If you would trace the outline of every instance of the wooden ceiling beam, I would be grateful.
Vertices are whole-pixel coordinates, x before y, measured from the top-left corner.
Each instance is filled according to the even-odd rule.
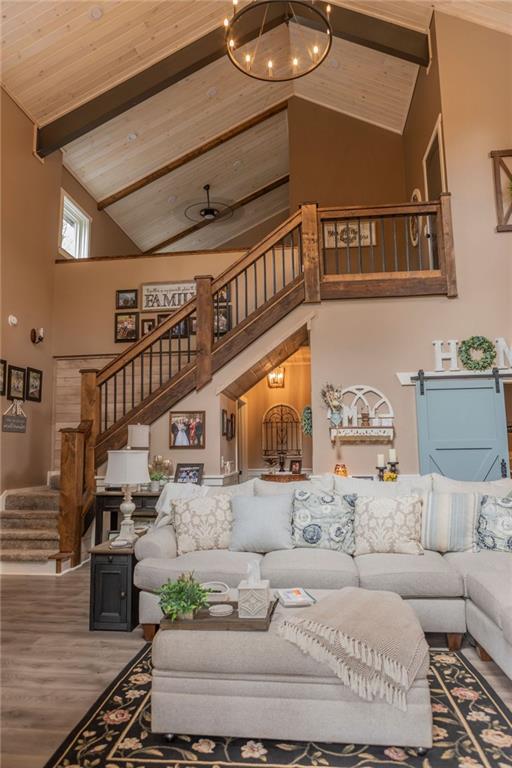
[[[213,220],[205,220],[197,223],[186,229],[179,232],[142,253],[145,255],[155,253],[164,248],[202,229],[207,226],[215,223],[224,218],[228,217],[224,214]],[[262,187],[237,201],[230,207],[233,212],[243,207],[289,182],[289,175],[287,174]]]
[[[283,100],[275,105],[227,130],[208,141],[139,179],[98,202],[97,209],[101,210],[119,201],[190,162],[241,134],[287,109],[288,100]]]

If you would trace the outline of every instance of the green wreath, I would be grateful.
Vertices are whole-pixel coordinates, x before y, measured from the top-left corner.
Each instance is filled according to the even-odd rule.
[[[482,371],[487,370],[491,368],[496,358],[496,350],[494,344],[487,338],[483,336],[472,336],[460,343],[458,352],[461,363],[467,370]],[[478,351],[483,354],[479,359],[475,359],[472,355],[472,351]]]
[[[312,435],[312,411],[311,406],[305,406],[302,412],[301,423],[302,421],[302,430],[305,435],[310,436]]]

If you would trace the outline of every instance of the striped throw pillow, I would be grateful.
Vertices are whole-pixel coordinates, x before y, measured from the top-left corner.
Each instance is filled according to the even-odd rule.
[[[442,493],[432,492],[427,498],[423,513],[422,526],[422,543],[425,549],[441,552],[476,551],[476,525],[480,509],[481,495],[477,493]]]

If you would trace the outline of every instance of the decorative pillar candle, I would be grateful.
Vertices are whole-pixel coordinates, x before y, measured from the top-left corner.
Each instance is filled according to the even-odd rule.
[[[395,449],[390,449],[389,452],[389,456],[388,458],[390,463],[397,463],[397,454]]]
[[[377,457],[377,467],[380,468],[385,467],[386,465],[384,457],[384,454],[378,454]]]

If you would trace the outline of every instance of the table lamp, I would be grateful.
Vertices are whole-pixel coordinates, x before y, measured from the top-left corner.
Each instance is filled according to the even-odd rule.
[[[144,484],[150,482],[148,467],[148,450],[139,450],[128,449],[124,450],[108,451],[108,460],[105,484],[123,487],[124,499],[119,508],[123,516],[118,538],[131,542],[135,541],[137,537],[135,533],[132,515],[135,509],[131,494],[130,487],[139,484]]]

